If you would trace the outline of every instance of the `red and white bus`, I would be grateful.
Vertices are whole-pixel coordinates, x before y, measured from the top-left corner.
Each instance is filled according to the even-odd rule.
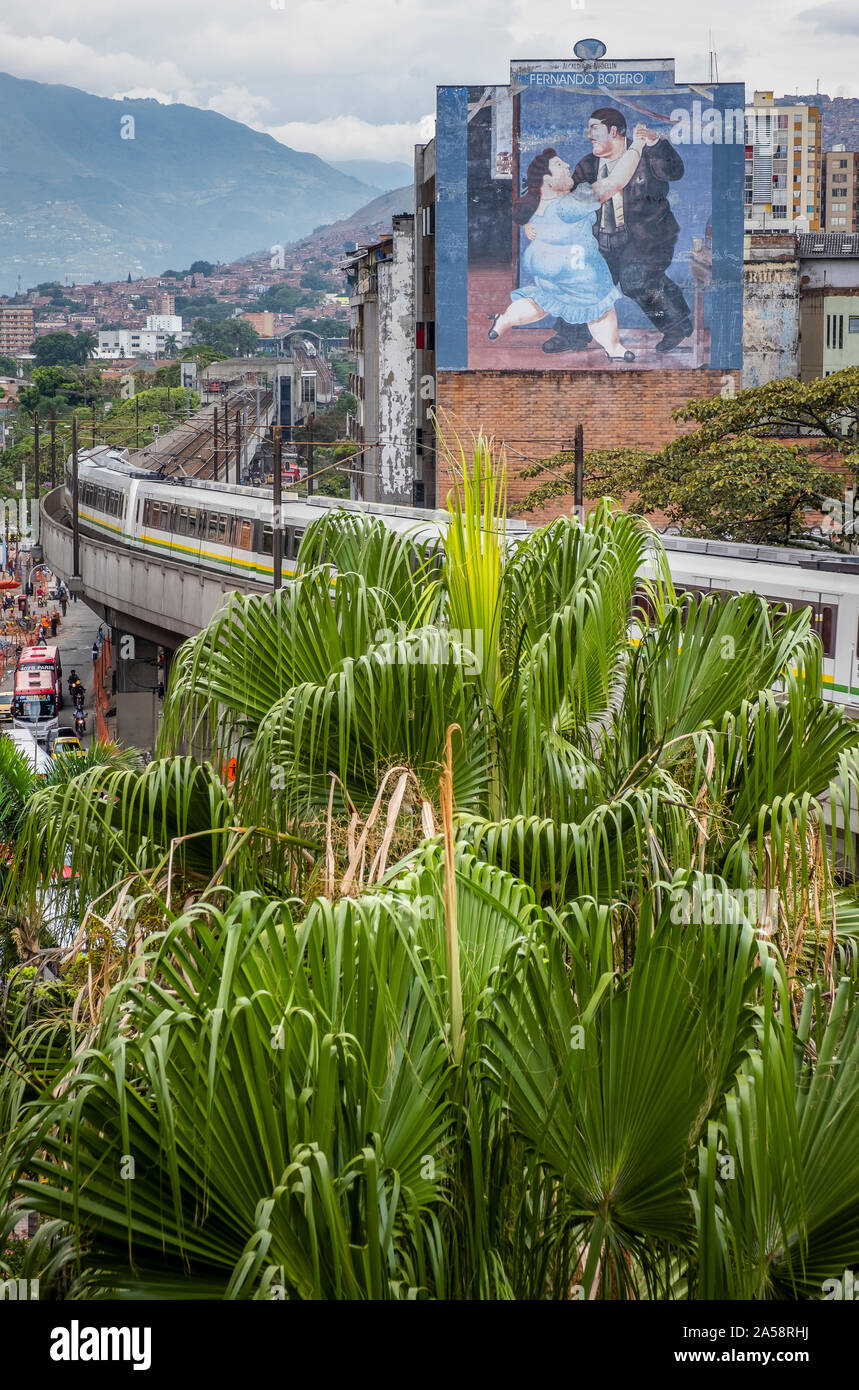
[[[41,645],[22,649],[15,678],[13,701],[13,718],[16,726],[27,728],[40,740],[47,738],[48,732],[58,724],[58,715],[63,703],[62,668],[58,647]]]

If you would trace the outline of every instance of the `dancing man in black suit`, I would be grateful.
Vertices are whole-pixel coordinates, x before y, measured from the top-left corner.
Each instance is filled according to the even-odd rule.
[[[593,229],[601,253],[621,294],[637,303],[662,337],[655,351],[668,353],[692,332],[692,315],[681,288],[665,274],[672,261],[679,229],[668,200],[669,183],[683,176],[684,164],[675,147],[666,139],[650,131],[636,174],[621,192],[600,207]],[[581,183],[591,184],[608,173],[628,148],[626,121],[620,111],[609,107],[595,110],[588,121],[587,134],[594,151],[580,160],[573,172],[574,187]],[[556,334],[542,345],[549,354],[579,350],[587,345],[589,335],[585,325],[571,325],[556,319]]]

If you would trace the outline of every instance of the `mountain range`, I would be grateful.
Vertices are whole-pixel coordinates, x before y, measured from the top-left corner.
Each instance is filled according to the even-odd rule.
[[[300,251],[315,250],[317,255],[327,255],[333,258],[341,258],[356,245],[369,245],[386,233],[390,234],[392,217],[397,214],[414,212],[414,182],[382,194],[346,218],[314,230],[313,234],[292,244],[290,250]]]
[[[393,190],[413,181],[413,166],[401,161],[388,162],[369,160],[331,161],[333,167],[362,181],[385,191]]]
[[[253,247],[293,241],[356,210],[380,193],[380,186],[370,184],[307,153],[298,152],[257,131],[214,112],[147,99],[117,100],[93,96],[72,87],[32,82],[0,73],[0,293],[15,293],[19,276],[24,287],[53,279],[80,283],[157,273],[166,268],[183,268],[196,259],[233,260]]]

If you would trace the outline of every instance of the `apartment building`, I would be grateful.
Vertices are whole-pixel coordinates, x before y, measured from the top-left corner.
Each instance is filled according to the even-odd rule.
[[[32,307],[7,306],[0,308],[0,354],[13,355],[28,352],[35,337],[34,315]]]
[[[746,147],[744,201],[745,230],[786,230],[817,231],[821,228],[822,176],[823,172],[821,118],[819,108],[800,103],[791,103],[787,98],[775,100],[771,91],[756,91],[751,105],[746,106]]]
[[[823,232],[850,233],[859,231],[859,152],[850,151],[841,143],[823,154],[823,211],[822,228]]]
[[[114,329],[100,330],[98,336],[98,349],[95,355],[101,359],[133,358],[145,355],[156,355],[166,351],[168,339],[174,340],[177,348],[187,345],[191,339],[191,333],[181,329],[182,317],[149,315],[146,328]],[[178,328],[154,326],[161,323],[178,324]]]

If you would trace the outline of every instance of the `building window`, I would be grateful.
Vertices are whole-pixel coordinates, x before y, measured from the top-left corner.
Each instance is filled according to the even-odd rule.
[[[302,394],[301,398],[303,403],[311,403],[315,402],[316,396],[316,376],[302,376]]]

